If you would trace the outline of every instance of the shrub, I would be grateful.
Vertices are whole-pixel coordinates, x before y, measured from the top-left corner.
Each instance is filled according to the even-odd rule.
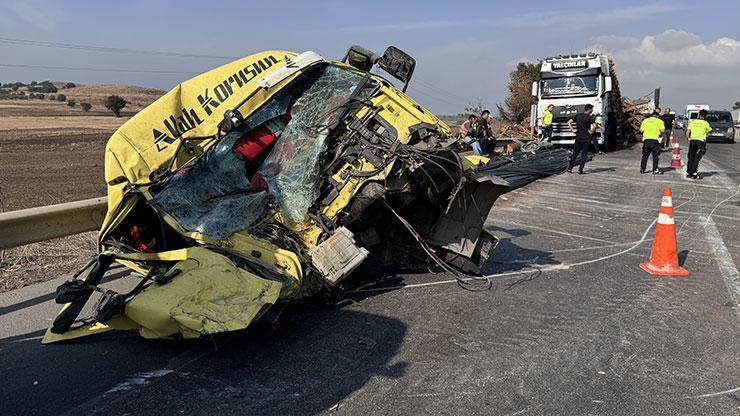
[[[92,107],[91,103],[83,102],[79,104],[81,105],[80,106],[84,112],[88,112]]]
[[[67,89],[68,88],[75,88],[76,86],[77,85],[71,82],[68,82],[64,84],[63,88]]]
[[[56,96],[54,94],[50,94],[48,97],[48,99],[52,101],[56,101]]]
[[[68,100],[67,103],[68,106],[71,107],[75,107],[76,103],[76,101],[74,100]]]
[[[39,84],[37,85],[28,87],[28,90],[34,92],[52,93],[56,93],[57,92],[57,88],[52,84]]]
[[[59,102],[63,102],[67,100],[67,99],[66,95],[62,94],[58,94],[60,95],[57,95],[56,100]]]
[[[120,111],[125,108],[128,103],[125,99],[119,96],[115,95],[111,95],[106,99],[104,103],[105,107],[114,113],[118,117],[120,117]]]

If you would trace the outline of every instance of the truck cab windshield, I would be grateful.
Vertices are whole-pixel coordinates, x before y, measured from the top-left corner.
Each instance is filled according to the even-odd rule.
[[[596,95],[598,92],[598,75],[590,76],[564,77],[557,78],[545,79],[540,80],[541,85],[542,97],[547,98],[574,96],[581,96]]]

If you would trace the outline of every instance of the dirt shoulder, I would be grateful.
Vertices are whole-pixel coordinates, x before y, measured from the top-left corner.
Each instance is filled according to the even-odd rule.
[[[62,103],[35,100],[23,101],[0,101],[0,211],[9,211],[101,196],[105,194],[104,171],[104,154],[105,144],[112,133],[131,116],[118,117],[108,112],[94,112],[84,113],[78,109],[73,109]],[[32,283],[71,274],[84,263],[87,258],[95,253],[96,245],[95,232],[0,251],[0,292],[22,287]]]

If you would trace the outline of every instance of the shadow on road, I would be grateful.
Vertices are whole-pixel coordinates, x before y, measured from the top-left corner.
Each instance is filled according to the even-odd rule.
[[[683,250],[678,253],[678,260],[679,266],[683,266],[690,252],[690,250]]]
[[[525,248],[514,242],[514,239],[531,234],[530,232],[522,229],[507,229],[489,225],[488,229],[496,234],[504,233],[513,237],[505,237],[501,239],[496,247],[492,252],[489,261],[484,267],[483,274],[494,274],[517,271],[528,269],[533,269],[547,265],[556,265],[561,263],[553,258],[553,253],[546,251]]]
[[[396,319],[345,309],[297,313],[286,318],[279,329],[265,325],[234,333],[217,336],[210,340],[182,341],[153,341],[140,338],[136,332],[113,332],[65,343],[42,346],[38,338],[26,339],[41,335],[44,331],[0,340],[0,368],[4,376],[0,386],[0,401],[8,414],[126,414],[179,414],[213,414],[222,411],[243,414],[315,414],[328,410],[363,386],[374,377],[399,378],[405,373],[406,362],[391,363],[406,335],[406,325]],[[160,378],[148,379],[141,374],[166,373]],[[120,388],[120,382],[130,380],[130,385]],[[117,385],[120,391],[104,394]]]
[[[14,312],[55,299],[57,293],[49,293],[32,298],[4,307],[0,307],[0,316]],[[130,270],[122,270],[117,272],[108,274],[102,279],[101,283],[108,283],[127,276],[131,273]]]
[[[598,168],[586,169],[585,172],[587,174],[592,174],[604,172],[612,172],[616,171],[616,168],[612,167],[600,167],[602,168]]]

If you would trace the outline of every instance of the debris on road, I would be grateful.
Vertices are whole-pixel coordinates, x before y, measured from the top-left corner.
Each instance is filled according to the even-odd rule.
[[[552,149],[485,159],[458,155],[448,126],[381,77],[369,71],[377,66],[408,87],[415,65],[414,59],[392,46],[382,56],[353,45],[342,62],[328,61],[314,52],[267,51],[243,58],[184,82],[132,118],[113,134],[106,148],[106,179],[109,199],[108,212],[98,236],[103,251],[68,282],[57,288],[57,303],[65,304],[45,335],[44,344],[115,329],[136,329],[145,338],[188,338],[245,328],[265,314],[273,320],[281,311],[280,304],[341,289],[345,279],[361,266],[377,270],[427,270],[431,266],[457,277],[461,286],[473,289],[490,288],[489,280],[477,277],[497,240],[482,227],[497,196],[545,175],[563,172],[569,151]],[[99,286],[106,271],[116,261],[141,275],[139,282],[126,293],[116,293]],[[95,293],[98,298],[91,318],[79,321],[80,313]]]
[[[524,186],[542,177],[563,173],[567,167],[571,153],[569,150],[561,148],[544,148],[533,152],[519,152],[506,155],[499,155],[490,159],[480,158],[481,162],[477,169],[477,172],[500,177],[507,181],[511,190]]]

